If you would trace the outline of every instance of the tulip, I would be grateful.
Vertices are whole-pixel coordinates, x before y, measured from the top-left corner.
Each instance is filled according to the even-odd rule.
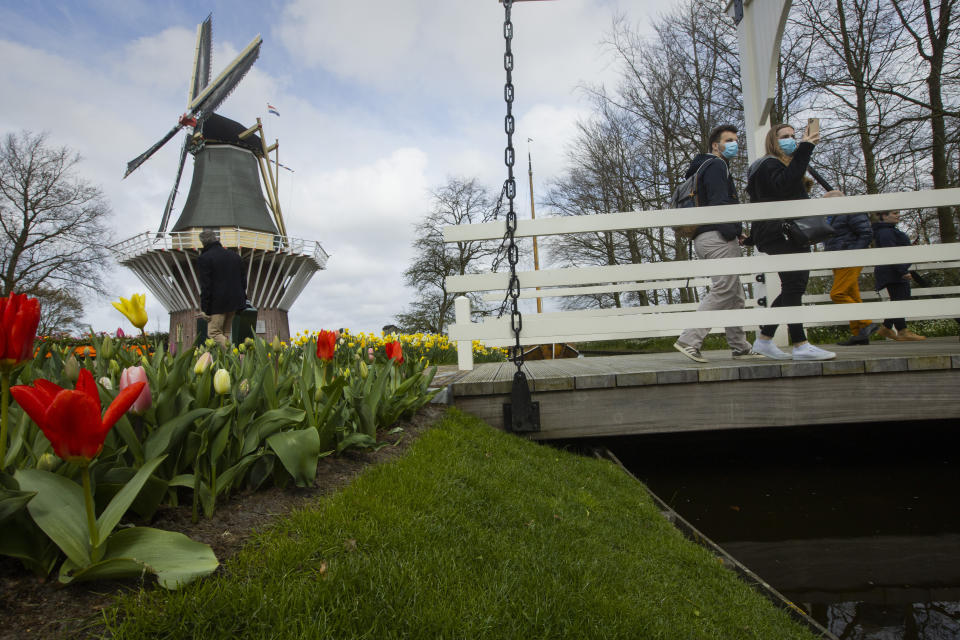
[[[108,365],[108,369],[112,375],[116,375],[120,373],[120,368],[119,364],[116,359],[111,359]]]
[[[64,389],[45,379],[34,380],[34,386],[18,385],[11,388],[11,393],[20,406],[40,428],[52,445],[57,456],[66,461],[80,464],[89,538],[94,550],[100,545],[90,477],[90,463],[102,450],[106,435],[116,422],[130,407],[146,385],[142,382],[135,383],[120,392],[101,416],[102,409],[98,390],[90,370],[82,369],[80,373],[74,390]]]
[[[229,372],[225,369],[219,369],[214,376],[213,382],[215,393],[222,395],[229,393],[231,389],[231,380]]]
[[[149,320],[145,308],[145,294],[132,294],[130,300],[121,297],[119,302],[112,302],[113,306],[125,316],[132,324],[143,332],[144,328]]]
[[[109,360],[113,356],[114,350],[114,345],[112,340],[109,335],[108,335],[103,338],[100,345],[100,349],[97,355]]]
[[[375,358],[374,348],[369,346],[368,351],[368,361],[373,362]]]
[[[66,378],[72,382],[77,382],[81,369],[80,365],[76,357],[71,353],[66,359],[64,363],[64,368],[63,368]]]
[[[37,298],[29,298],[24,294],[11,294],[0,299],[0,392],[2,396],[0,412],[0,472],[6,457],[7,442],[10,375],[13,370],[33,357],[36,333],[40,318],[40,306]]]
[[[365,362],[361,361],[359,365],[360,374],[362,379],[366,379],[368,375],[368,368]]]
[[[209,368],[213,360],[211,352],[204,352],[198,359],[195,365],[194,371],[196,375],[200,375]]]
[[[250,384],[249,379],[244,378],[240,383],[238,389],[238,398],[241,400],[245,399],[250,393]]]
[[[146,371],[142,366],[126,367],[121,374],[119,387],[121,391],[125,389],[133,384],[141,382],[145,383],[143,389],[130,408],[131,413],[139,416],[144,414],[150,407],[152,403],[152,396],[147,376]]]
[[[104,376],[100,378],[99,377],[98,382],[104,389],[108,390],[112,390],[112,382],[110,378],[106,376]]]
[[[131,407],[146,385],[142,382],[137,382],[120,391],[101,418],[101,404],[98,390],[89,370],[81,369],[74,390],[65,389],[45,379],[36,379],[33,387],[26,385],[16,385],[11,388],[11,393],[22,408],[40,428],[51,443],[57,456],[66,461],[87,464],[101,452],[106,435],[120,417]]]
[[[119,340],[119,338],[123,338],[125,337],[125,333],[123,332],[122,328],[118,327],[116,331],[116,336]]]
[[[387,357],[397,364],[401,364],[404,362],[402,346],[400,342],[395,341],[384,344],[384,346]]]
[[[48,452],[40,456],[37,462],[37,468],[46,471],[53,472],[59,466],[60,462],[57,456]]]
[[[39,301],[35,298],[29,298],[24,294],[11,294],[6,297],[0,298],[0,368],[7,373],[28,360],[32,359],[34,351],[34,342],[40,318],[40,308]]]
[[[336,332],[321,330],[317,337],[317,358],[323,361],[329,361],[333,360],[335,353],[337,338]]]
[[[280,342],[279,336],[275,335],[275,337],[271,343],[271,347],[272,347],[274,351],[278,351],[281,349],[282,345],[281,340]]]

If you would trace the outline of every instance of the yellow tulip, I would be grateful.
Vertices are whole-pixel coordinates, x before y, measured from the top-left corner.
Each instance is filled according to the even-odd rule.
[[[213,385],[216,393],[222,395],[229,393],[231,389],[231,380],[229,372],[225,369],[220,369],[214,374]]]
[[[195,365],[194,371],[196,375],[200,375],[209,368],[213,361],[212,356],[210,352],[204,352],[198,359]]]
[[[136,327],[142,331],[148,322],[148,317],[145,308],[145,294],[133,294],[129,300],[121,297],[119,302],[113,302],[112,305],[119,311]]]

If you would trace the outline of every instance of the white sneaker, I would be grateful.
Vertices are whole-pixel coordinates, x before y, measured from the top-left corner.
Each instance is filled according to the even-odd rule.
[[[707,359],[703,357],[699,349],[682,343],[678,341],[673,344],[674,348],[692,360],[699,363],[708,363]]]
[[[752,348],[753,352],[757,353],[770,358],[780,360],[784,360],[791,359],[791,355],[782,351],[770,340],[757,339],[754,343]]]
[[[836,353],[824,350],[810,343],[795,346],[792,351],[792,360],[827,360],[835,358]]]

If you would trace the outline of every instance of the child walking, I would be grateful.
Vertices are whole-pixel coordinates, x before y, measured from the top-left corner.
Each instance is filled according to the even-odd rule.
[[[909,271],[910,264],[877,265],[874,271],[876,288],[878,292],[886,288],[891,301],[911,300],[911,278]],[[897,227],[900,217],[899,211],[887,211],[879,214],[879,221],[872,224],[876,247],[911,246],[910,238]],[[877,332],[878,336],[900,341],[918,341],[926,338],[907,329],[905,318],[892,318],[884,320],[883,325]]]

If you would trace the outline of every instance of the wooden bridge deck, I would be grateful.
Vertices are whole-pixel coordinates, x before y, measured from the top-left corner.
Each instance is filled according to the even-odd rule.
[[[866,346],[829,348],[839,354],[835,360],[819,362],[761,360],[733,361],[729,351],[703,352],[709,363],[696,364],[677,352],[527,362],[524,370],[530,382],[534,402],[540,402],[540,431],[531,435],[535,440],[688,431],[820,424],[960,418],[960,342],[954,337],[914,342],[877,341]],[[498,427],[503,427],[503,404],[508,401],[515,367],[510,362],[480,364],[449,383],[452,404]]]

